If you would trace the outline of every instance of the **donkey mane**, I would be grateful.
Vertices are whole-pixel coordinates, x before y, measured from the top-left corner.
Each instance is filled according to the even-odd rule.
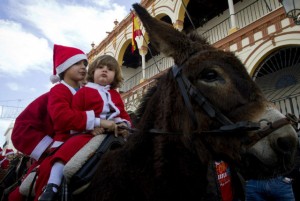
[[[148,103],[152,96],[157,90],[157,86],[156,84],[148,88],[146,93],[145,93],[141,99],[138,107],[136,111],[135,112],[136,124],[138,124],[134,126],[136,126],[138,125],[142,117],[146,110]],[[161,79],[159,78],[158,78],[154,81],[156,82]]]
[[[195,32],[193,32],[186,35],[189,37],[191,41],[195,41],[199,42],[203,45],[211,46],[207,40],[207,38],[205,38],[197,33]]]

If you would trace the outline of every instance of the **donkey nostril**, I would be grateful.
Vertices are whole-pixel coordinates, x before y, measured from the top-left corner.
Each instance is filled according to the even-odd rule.
[[[291,151],[289,150],[293,147],[292,146],[290,138],[282,137],[281,137],[277,139],[277,143],[278,147],[280,150],[280,151],[285,152]]]

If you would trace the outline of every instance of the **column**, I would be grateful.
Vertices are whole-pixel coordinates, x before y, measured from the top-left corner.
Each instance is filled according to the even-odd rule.
[[[234,9],[233,0],[228,0],[229,10],[230,17],[231,23],[231,27],[229,31],[229,34],[236,32],[238,29],[236,25],[235,13]]]
[[[146,67],[146,60],[145,58],[148,51],[147,47],[145,46],[141,46],[139,50],[139,54],[141,55],[142,59],[142,80],[141,78],[140,83],[144,82],[146,79],[146,75],[145,71]]]
[[[174,26],[174,28],[178,29],[176,30],[182,31],[183,27],[183,21],[180,20],[176,20],[176,21],[173,26]]]

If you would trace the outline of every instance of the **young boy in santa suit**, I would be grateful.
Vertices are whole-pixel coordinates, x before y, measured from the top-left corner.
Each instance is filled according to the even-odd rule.
[[[78,91],[81,86],[81,82],[86,78],[87,57],[85,53],[81,50],[73,47],[69,47],[55,44],[53,50],[53,74],[50,79],[51,79],[52,83],[60,82],[53,87],[49,92],[48,97],[47,109],[53,124],[54,135],[53,136],[53,142],[48,146],[51,150],[55,149],[64,143],[69,138],[72,136],[71,130],[93,130],[95,127],[100,126],[100,118],[96,118],[93,110],[85,111],[80,111],[72,109],[71,106],[73,95]],[[36,182],[35,191],[36,193],[35,200],[37,200],[42,191],[44,185],[48,180],[50,172],[54,169],[60,169],[64,167],[57,165],[51,166],[50,162],[52,155],[42,161],[37,171],[38,176]]]
[[[96,116],[100,118],[100,128],[94,130],[85,134],[77,135],[71,138],[62,145],[52,158],[52,164],[64,166],[80,149],[83,146],[95,135],[101,134],[110,131],[117,135],[121,135],[126,138],[129,132],[124,127],[131,127],[131,121],[129,116],[125,109],[124,104],[119,93],[116,90],[120,85],[123,80],[118,62],[111,56],[107,55],[104,55],[99,57],[89,66],[87,79],[89,82],[74,95],[72,105],[74,109],[80,111],[93,110]],[[45,189],[39,200],[50,200],[54,199],[56,195],[53,192],[53,187],[56,192],[63,178],[63,169],[57,169],[51,172],[51,176]],[[86,130],[76,130],[81,133],[88,131]]]
[[[17,117],[12,134],[12,141],[15,147],[21,152],[28,155],[36,161],[29,169],[27,173],[30,174],[49,154],[49,153],[62,144],[69,134],[66,130],[66,137],[62,137],[60,132],[57,137],[56,135],[58,128],[54,129],[52,118],[48,111],[48,104],[49,96],[53,94],[53,92],[47,92],[36,99],[24,109],[24,111]],[[53,75],[51,78],[52,83],[55,83],[61,79],[64,86],[59,86],[65,89],[60,98],[58,95],[57,99],[61,98],[61,101],[66,103],[66,107],[71,104],[70,100],[76,91],[74,88],[79,88],[81,82],[83,82],[85,77],[86,71],[87,57],[81,50],[76,48],[58,45],[54,45],[53,52]],[[86,122],[81,123],[82,128],[87,128],[87,119],[94,116],[92,112],[86,112],[73,114],[69,109],[68,115],[77,116],[76,118]],[[25,198],[20,193],[17,187],[9,196],[9,200],[24,200]],[[74,65],[78,67],[73,67],[80,70],[73,72],[74,75],[68,76],[63,74],[71,74],[64,71],[66,71]],[[94,127],[89,125],[91,130]],[[55,75],[60,73],[60,77]],[[69,124],[71,129],[73,125]],[[51,168],[50,164],[48,168]],[[44,178],[41,175],[40,178]]]

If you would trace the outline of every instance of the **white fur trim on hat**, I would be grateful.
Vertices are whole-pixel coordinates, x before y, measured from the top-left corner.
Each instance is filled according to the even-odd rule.
[[[54,84],[60,81],[60,77],[56,75],[51,75],[50,78],[51,83]]]
[[[82,60],[87,60],[87,58],[86,54],[79,54],[75,55],[71,57],[64,62],[58,66],[56,68],[56,72],[58,75],[66,70],[74,64]]]

